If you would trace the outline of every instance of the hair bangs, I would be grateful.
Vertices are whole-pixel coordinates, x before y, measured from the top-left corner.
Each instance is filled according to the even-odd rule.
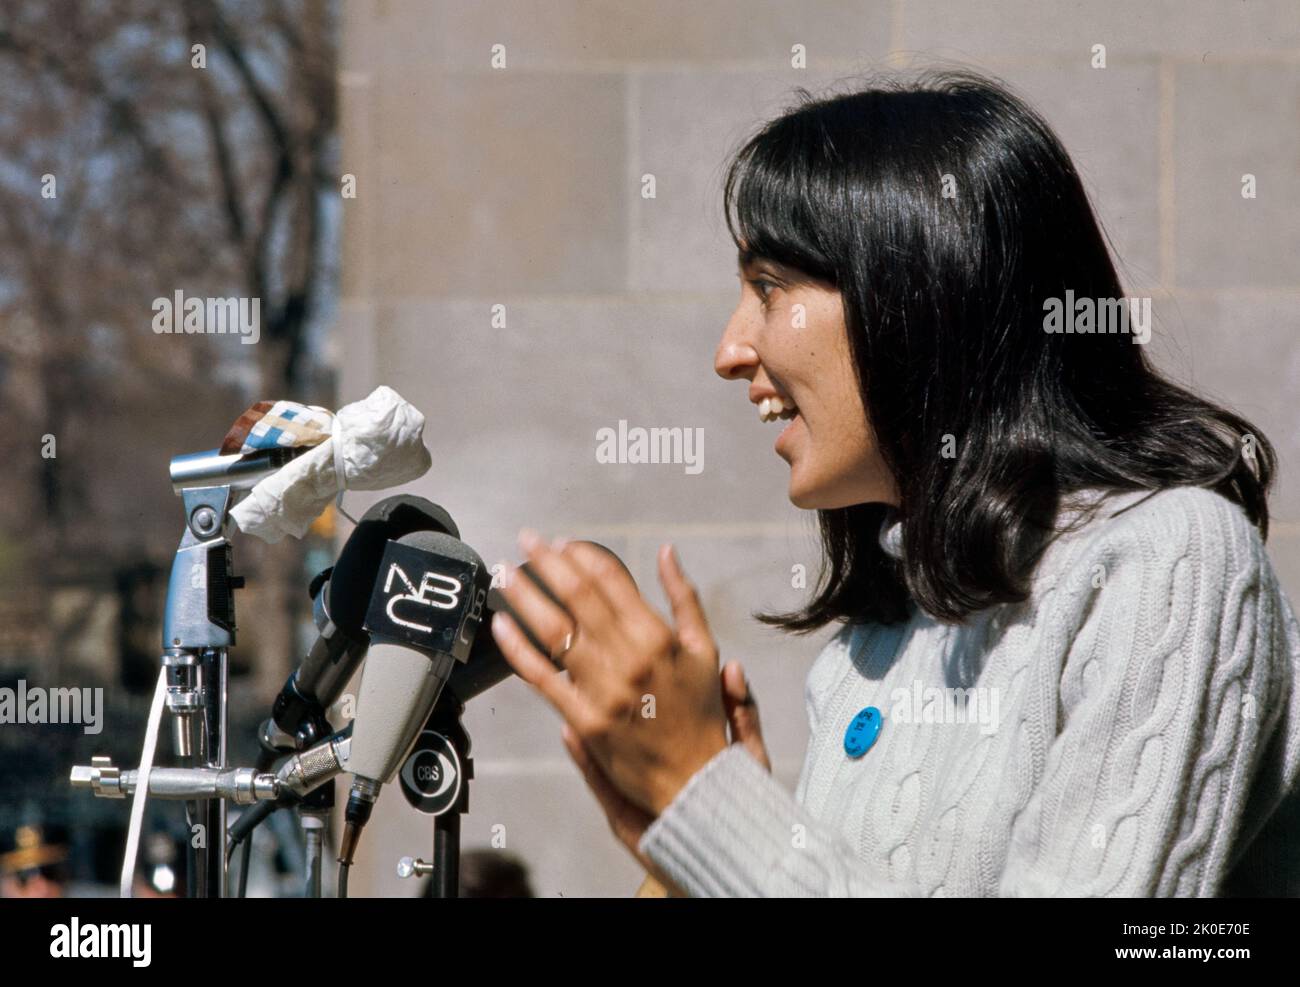
[[[827,234],[842,226],[842,217],[836,215],[820,185],[826,181],[827,162],[818,156],[821,138],[812,132],[818,121],[796,115],[777,119],[753,136],[733,158],[726,177],[724,189],[724,213],[729,233],[739,249],[750,257],[770,259],[836,287],[841,275],[833,258],[843,253],[837,244],[827,242]],[[798,90],[804,100],[813,98],[805,90]]]

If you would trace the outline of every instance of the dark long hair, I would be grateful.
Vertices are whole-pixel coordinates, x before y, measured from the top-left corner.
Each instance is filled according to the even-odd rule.
[[[732,159],[725,180],[726,221],[737,246],[792,267],[839,290],[864,407],[879,448],[900,490],[904,559],[900,565],[877,542],[887,506],[871,503],[817,512],[825,557],[812,602],[792,613],[754,615],[787,631],[808,632],[834,620],[895,622],[906,618],[910,601],[941,621],[955,622],[996,603],[1021,601],[1064,496],[1089,488],[1152,491],[1181,484],[1208,487],[1240,505],[1266,538],[1268,519],[1266,493],[1276,466],[1272,446],[1252,424],[1157,374],[1132,333],[1082,334],[1045,332],[1045,301],[1055,298],[1121,299],[1125,295],[1078,174],[1049,126],[1004,84],[966,71],[931,71],[910,82],[899,79],[817,99],[799,88],[796,105],[761,129]]]

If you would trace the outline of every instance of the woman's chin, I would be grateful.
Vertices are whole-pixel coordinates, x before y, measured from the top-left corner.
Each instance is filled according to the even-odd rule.
[[[810,510],[824,507],[824,492],[819,489],[817,485],[801,482],[797,469],[792,468],[788,496],[792,504],[797,507]]]
[[[798,508],[808,510],[833,510],[882,499],[869,497],[848,489],[842,484],[809,482],[800,475],[797,469],[792,469],[788,494],[789,501]]]

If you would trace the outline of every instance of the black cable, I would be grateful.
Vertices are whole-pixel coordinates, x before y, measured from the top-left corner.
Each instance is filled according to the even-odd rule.
[[[205,850],[194,847],[192,839],[188,841],[186,864],[186,897],[194,897],[199,885],[200,874],[204,873]],[[193,834],[196,826],[195,819],[197,815],[197,802],[188,800],[183,803],[187,832]]]
[[[338,877],[337,881],[338,885],[337,893],[337,897],[345,900],[348,896],[348,886],[349,864],[340,861],[338,871]]]
[[[228,833],[231,840],[230,850],[232,854],[236,846],[250,836],[253,830],[275,811],[284,805],[291,804],[286,800],[267,800],[258,803],[250,809],[240,815],[238,819],[229,829]]]
[[[251,835],[243,841],[241,857],[240,873],[237,893],[236,897],[245,899],[246,895],[249,868],[253,841]]]
[[[291,799],[261,801],[252,808],[244,812],[229,828],[227,834],[228,841],[226,855],[228,871],[236,849],[243,845],[237,897],[242,898],[246,897],[247,878],[251,856],[252,836],[253,831],[272,814],[284,805],[291,804]]]
[[[242,842],[239,879],[236,897],[242,899],[246,897],[249,868],[251,860],[252,841],[252,831],[279,807],[276,802],[271,802],[269,810],[262,810],[252,817],[249,825],[245,828],[238,828],[238,822],[231,827],[227,835],[233,840],[227,855],[227,870],[235,847]],[[269,771],[280,752],[263,740],[256,764],[255,770],[259,773]],[[257,803],[256,810],[269,803]]]

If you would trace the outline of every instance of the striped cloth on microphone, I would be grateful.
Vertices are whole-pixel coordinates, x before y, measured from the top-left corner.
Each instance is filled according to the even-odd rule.
[[[221,455],[244,454],[267,449],[309,447],[318,445],[330,437],[334,416],[327,409],[284,400],[258,402],[241,414],[224,438],[220,449]]]

